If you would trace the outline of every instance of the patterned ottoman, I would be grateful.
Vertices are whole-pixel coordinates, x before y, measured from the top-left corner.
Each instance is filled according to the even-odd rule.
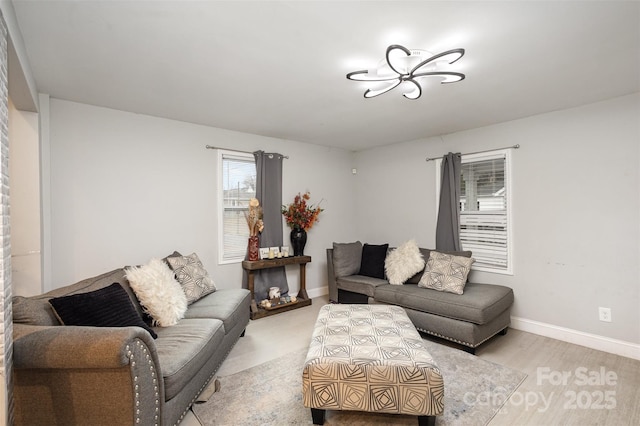
[[[324,424],[326,409],[346,410],[417,415],[420,425],[435,424],[435,416],[443,413],[444,386],[441,374],[427,350],[419,334],[401,307],[387,305],[329,304],[320,310],[303,370],[303,404],[310,408],[314,424]]]

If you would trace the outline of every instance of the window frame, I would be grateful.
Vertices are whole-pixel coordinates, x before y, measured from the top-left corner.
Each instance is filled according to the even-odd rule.
[[[217,213],[218,218],[217,222],[218,242],[218,264],[222,265],[239,263],[245,260],[245,256],[229,258],[225,258],[224,235],[224,215],[225,211],[224,198],[224,190],[223,185],[224,179],[223,175],[224,169],[223,163],[225,159],[234,159],[242,161],[249,161],[255,163],[255,158],[253,154],[230,150],[217,149],[217,183],[216,187],[217,195]]]
[[[489,160],[503,158],[505,159],[505,168],[504,172],[505,176],[506,210],[506,219],[507,223],[506,227],[507,241],[507,268],[498,268],[487,266],[472,265],[471,270],[506,275],[514,275],[514,260],[513,247],[514,243],[513,234],[513,202],[512,181],[513,179],[510,149],[501,149],[487,152],[472,154],[464,154],[461,156],[462,164]],[[439,209],[439,204],[441,184],[441,173],[442,159],[436,159],[436,222]]]

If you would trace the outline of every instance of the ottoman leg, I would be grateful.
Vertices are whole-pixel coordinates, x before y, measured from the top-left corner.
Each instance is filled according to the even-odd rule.
[[[418,416],[418,422],[419,426],[435,426],[436,418],[435,416]]]
[[[326,410],[322,409],[311,408],[312,419],[314,425],[323,425],[325,421],[325,416]]]

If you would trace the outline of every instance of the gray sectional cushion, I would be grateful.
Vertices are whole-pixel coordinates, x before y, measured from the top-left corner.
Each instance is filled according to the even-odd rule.
[[[14,323],[44,326],[54,326],[61,325],[48,301],[51,298],[28,298],[20,296],[14,296],[12,300],[13,318]]]
[[[165,386],[165,400],[169,400],[176,396],[201,370],[222,343],[224,336],[224,330],[222,321],[214,319],[182,319],[179,323],[170,327],[158,327],[154,328],[159,337],[155,340],[156,348]]]
[[[221,320],[224,324],[225,334],[229,332],[232,328],[243,321],[250,309],[250,292],[245,289],[219,289],[215,292],[210,294],[191,304],[185,314],[185,318],[213,318]]]
[[[503,312],[486,324],[480,325],[469,322],[461,321],[410,309],[405,309],[408,316],[418,330],[424,332],[437,336],[452,340],[470,347],[476,347],[506,327],[510,324],[510,310],[508,309]]]
[[[461,295],[418,287],[417,285],[410,285],[396,286],[387,284],[375,287],[374,296],[376,301],[404,307],[477,324],[485,324],[493,319],[512,305],[514,298],[512,289],[504,286],[487,284],[467,283],[464,293]]]
[[[389,285],[387,280],[376,278],[360,275],[352,275],[345,277],[337,278],[336,280],[338,289],[363,294],[372,297],[374,296],[375,288],[382,285]]]
[[[351,243],[333,243],[333,258],[334,274],[336,278],[353,275],[358,273],[360,269],[362,254],[362,243],[359,241]]]
[[[135,297],[134,293],[130,288],[125,276],[125,272],[123,268],[118,268],[91,278],[87,278],[74,284],[52,290],[38,297],[57,297],[80,293],[84,293],[100,289],[108,286],[116,282],[120,283],[127,291],[129,295]]]

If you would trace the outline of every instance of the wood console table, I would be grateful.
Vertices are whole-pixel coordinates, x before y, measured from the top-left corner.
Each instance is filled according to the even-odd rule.
[[[311,256],[295,256],[283,258],[267,259],[255,261],[250,261],[246,260],[242,262],[242,268],[248,271],[248,285],[251,296],[251,319],[256,319],[275,314],[311,305],[312,301],[308,296],[306,289],[306,264],[311,262]],[[300,289],[298,293],[296,302],[282,305],[273,309],[264,309],[258,306],[255,299],[254,290],[254,274],[256,270],[269,269],[267,268],[281,267],[294,264],[300,264]]]

